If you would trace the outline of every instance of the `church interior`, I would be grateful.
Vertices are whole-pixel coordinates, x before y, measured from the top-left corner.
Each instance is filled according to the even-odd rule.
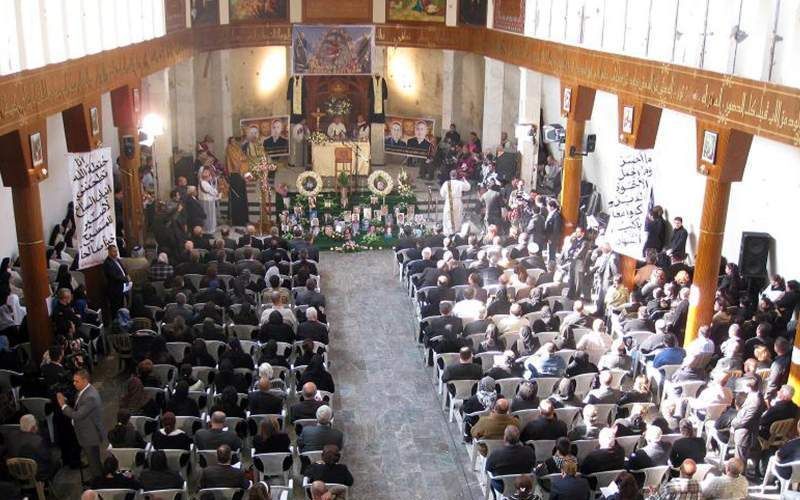
[[[12,499],[497,499],[791,498],[800,495],[800,266],[791,253],[800,242],[792,217],[800,185],[800,0],[0,0],[0,210],[7,215],[0,232],[0,497]]]

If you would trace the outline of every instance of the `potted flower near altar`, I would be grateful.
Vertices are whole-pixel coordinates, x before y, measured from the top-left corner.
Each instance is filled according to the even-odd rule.
[[[340,191],[341,198],[340,203],[342,208],[346,208],[348,205],[350,178],[349,174],[343,171],[338,174],[337,179],[337,185]]]

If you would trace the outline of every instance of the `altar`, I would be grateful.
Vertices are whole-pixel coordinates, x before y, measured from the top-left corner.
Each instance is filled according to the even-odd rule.
[[[346,141],[331,141],[323,144],[312,144],[312,160],[313,170],[323,177],[335,177],[343,170],[352,175],[367,176],[370,172],[370,142]]]

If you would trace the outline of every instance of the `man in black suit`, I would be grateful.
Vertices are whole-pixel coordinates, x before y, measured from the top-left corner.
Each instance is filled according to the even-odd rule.
[[[562,474],[561,477],[554,478],[551,482],[549,498],[553,500],[587,500],[591,498],[591,492],[589,484],[586,478],[576,476],[577,472],[577,464],[573,461],[566,460],[562,462],[561,469]]]
[[[444,370],[442,376],[442,380],[445,384],[453,380],[479,380],[482,376],[482,370],[481,365],[473,362],[473,355],[471,347],[462,347],[459,352],[459,363],[447,366]]]
[[[316,413],[317,425],[305,425],[297,440],[298,449],[302,452],[321,450],[327,445],[336,445],[341,449],[343,445],[343,433],[337,429],[331,428],[331,422],[333,418],[331,407],[324,405],[318,408]]]
[[[504,441],[504,446],[496,449],[490,453],[486,460],[485,468],[495,476],[514,474],[524,474],[531,473],[536,465],[536,456],[533,447],[523,445],[520,441],[520,430],[514,425],[508,425],[505,429],[503,437]],[[502,481],[492,481],[492,488],[500,492],[504,491]]]
[[[778,392],[776,401],[761,417],[758,433],[760,437],[767,439],[770,434],[770,426],[777,421],[789,419],[797,419],[798,407],[792,400],[794,393],[794,389],[789,385],[783,385]]]
[[[313,307],[308,307],[305,313],[307,320],[299,324],[296,336],[296,340],[303,340],[308,339],[316,342],[320,342],[327,345],[329,342],[329,335],[327,326],[319,321],[317,310]]]
[[[613,379],[612,373],[608,370],[603,370],[598,376],[600,384],[599,388],[591,390],[584,399],[584,403],[589,404],[608,404],[617,403],[622,395],[621,391],[613,388],[611,386]]]
[[[517,158],[516,154],[506,152],[503,147],[496,147],[495,166],[495,171],[499,179],[503,185],[507,185],[517,175]]]
[[[212,488],[248,488],[249,482],[245,477],[244,471],[240,468],[236,468],[231,466],[232,451],[230,446],[223,444],[216,448],[217,452],[217,464],[208,466],[201,471],[200,486],[201,489]]]
[[[230,449],[238,451],[241,447],[241,440],[233,430],[224,430],[226,416],[224,412],[217,411],[212,414],[209,429],[201,429],[196,432],[194,436],[194,441],[195,445],[198,450],[206,450],[217,449],[222,445],[226,445]]]
[[[202,206],[197,198],[197,187],[188,185],[186,195],[183,200],[186,214],[188,228],[193,228],[196,226],[202,226],[207,216]]]
[[[119,258],[119,254],[116,245],[109,245],[108,250],[108,255],[103,264],[103,269],[106,282],[106,293],[111,307],[112,317],[124,304],[125,287],[130,281],[130,280]]]
[[[587,455],[581,464],[580,469],[581,474],[586,475],[598,472],[623,469],[625,460],[624,452],[621,446],[616,446],[614,430],[611,428],[605,428],[600,431],[598,438],[600,447],[594,450]]]
[[[316,413],[318,408],[324,405],[324,402],[316,399],[317,393],[317,386],[312,382],[307,382],[302,386],[301,400],[290,407],[290,423],[294,423],[294,420],[316,418]]]
[[[216,253],[217,267],[218,275],[227,275],[234,276],[237,274],[235,265],[227,261],[227,255],[224,250],[220,250]]]
[[[673,229],[669,244],[668,243],[667,253],[672,256],[679,255],[685,255],[685,248],[688,237],[688,232],[683,226],[683,222],[682,217],[675,217],[673,220]]]
[[[305,284],[305,288],[294,293],[294,301],[297,306],[306,305],[316,308],[325,308],[325,297],[322,293],[317,291],[317,281],[313,278],[309,278]]]
[[[248,269],[253,274],[261,276],[265,274],[266,270],[263,264],[254,258],[255,254],[255,250],[252,248],[245,248],[243,252],[243,258],[236,263],[237,274],[242,272],[244,269]]]
[[[422,273],[427,268],[432,267],[436,268],[436,262],[433,258],[433,253],[430,247],[424,247],[421,252],[421,259],[409,263],[406,269],[407,276],[414,276],[415,274]]]
[[[437,284],[438,280],[441,276],[446,276],[447,272],[445,268],[446,263],[442,260],[436,262],[436,267],[429,267],[423,270],[420,277],[413,279],[414,283],[418,288],[438,285]]]
[[[690,420],[686,419],[682,419],[679,423],[679,430],[682,437],[676,440],[671,447],[670,456],[669,460],[671,464],[680,464],[687,459],[691,459],[698,463],[704,463],[707,452],[706,447],[706,441],[700,437],[696,437],[694,427]]]
[[[277,238],[271,238],[267,243],[265,248],[261,253],[261,260],[266,263],[273,261],[277,263],[283,261],[289,262],[291,258],[290,259],[289,252],[279,246],[279,242]]]
[[[34,460],[38,467],[36,476],[38,480],[48,480],[52,478],[59,469],[59,464],[53,462],[49,443],[40,435],[36,418],[30,414],[25,414],[20,419],[20,427],[19,431],[15,431],[6,441],[7,449],[7,458],[26,458]]]
[[[270,382],[267,378],[260,378],[257,385],[258,390],[250,392],[248,396],[248,406],[250,413],[254,415],[275,414],[280,414],[283,408],[284,399],[269,392],[271,387]]]
[[[434,317],[427,321],[427,327],[424,322],[421,331],[421,335],[420,342],[422,342],[427,346],[430,338],[439,335],[443,335],[448,330],[455,335],[461,335],[463,328],[463,324],[462,319],[452,315],[452,303],[447,301],[439,303],[440,316]]]
[[[548,260],[554,261],[556,257],[556,253],[560,250],[562,239],[562,219],[557,201],[552,199],[547,202],[547,215],[545,219],[545,235],[548,246]]]
[[[421,308],[421,314],[423,318],[430,316],[435,315],[443,301],[455,301],[455,292],[449,285],[449,278],[445,275],[439,275],[436,282],[436,287],[426,290],[424,294],[420,294],[420,302],[424,304]]]
[[[521,438],[523,442],[539,440],[555,440],[563,436],[567,436],[567,427],[565,423],[558,420],[552,401],[548,399],[543,399],[540,403],[540,416],[526,424],[521,433]]]
[[[238,246],[241,247],[246,246],[250,246],[259,250],[263,248],[263,242],[255,237],[256,229],[254,225],[248,224],[246,227],[246,233],[239,239]]]
[[[640,470],[645,468],[663,465],[667,465],[671,449],[671,445],[667,442],[662,441],[662,430],[658,426],[652,425],[648,425],[644,434],[646,445],[637,449],[628,459],[627,466],[628,470]]]
[[[637,312],[637,317],[623,322],[623,332],[627,333],[635,331],[647,331],[654,332],[655,330],[653,321],[648,318],[647,307],[645,306],[640,306]]]
[[[175,274],[182,276],[186,274],[205,274],[207,270],[207,266],[201,263],[200,253],[196,250],[192,249],[189,253],[188,261],[178,265],[175,270]]]
[[[222,226],[220,229],[220,236],[224,243],[224,247],[226,248],[235,250],[237,247],[237,241],[230,237],[230,228],[226,226]]]

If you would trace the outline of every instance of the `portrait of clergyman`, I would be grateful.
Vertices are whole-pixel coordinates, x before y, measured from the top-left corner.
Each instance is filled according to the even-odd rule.
[[[95,106],[90,109],[90,119],[92,131],[92,135],[98,135],[100,131],[99,118],[98,114],[98,110]]]
[[[622,132],[626,134],[631,134],[632,132],[633,124],[634,108],[631,106],[623,106],[622,127]]]
[[[571,108],[571,93],[572,89],[570,88],[565,88],[563,92],[562,108],[564,112],[569,112]]]
[[[42,140],[40,132],[36,132],[30,136],[31,153],[33,166],[38,166],[44,164],[44,156]]]

